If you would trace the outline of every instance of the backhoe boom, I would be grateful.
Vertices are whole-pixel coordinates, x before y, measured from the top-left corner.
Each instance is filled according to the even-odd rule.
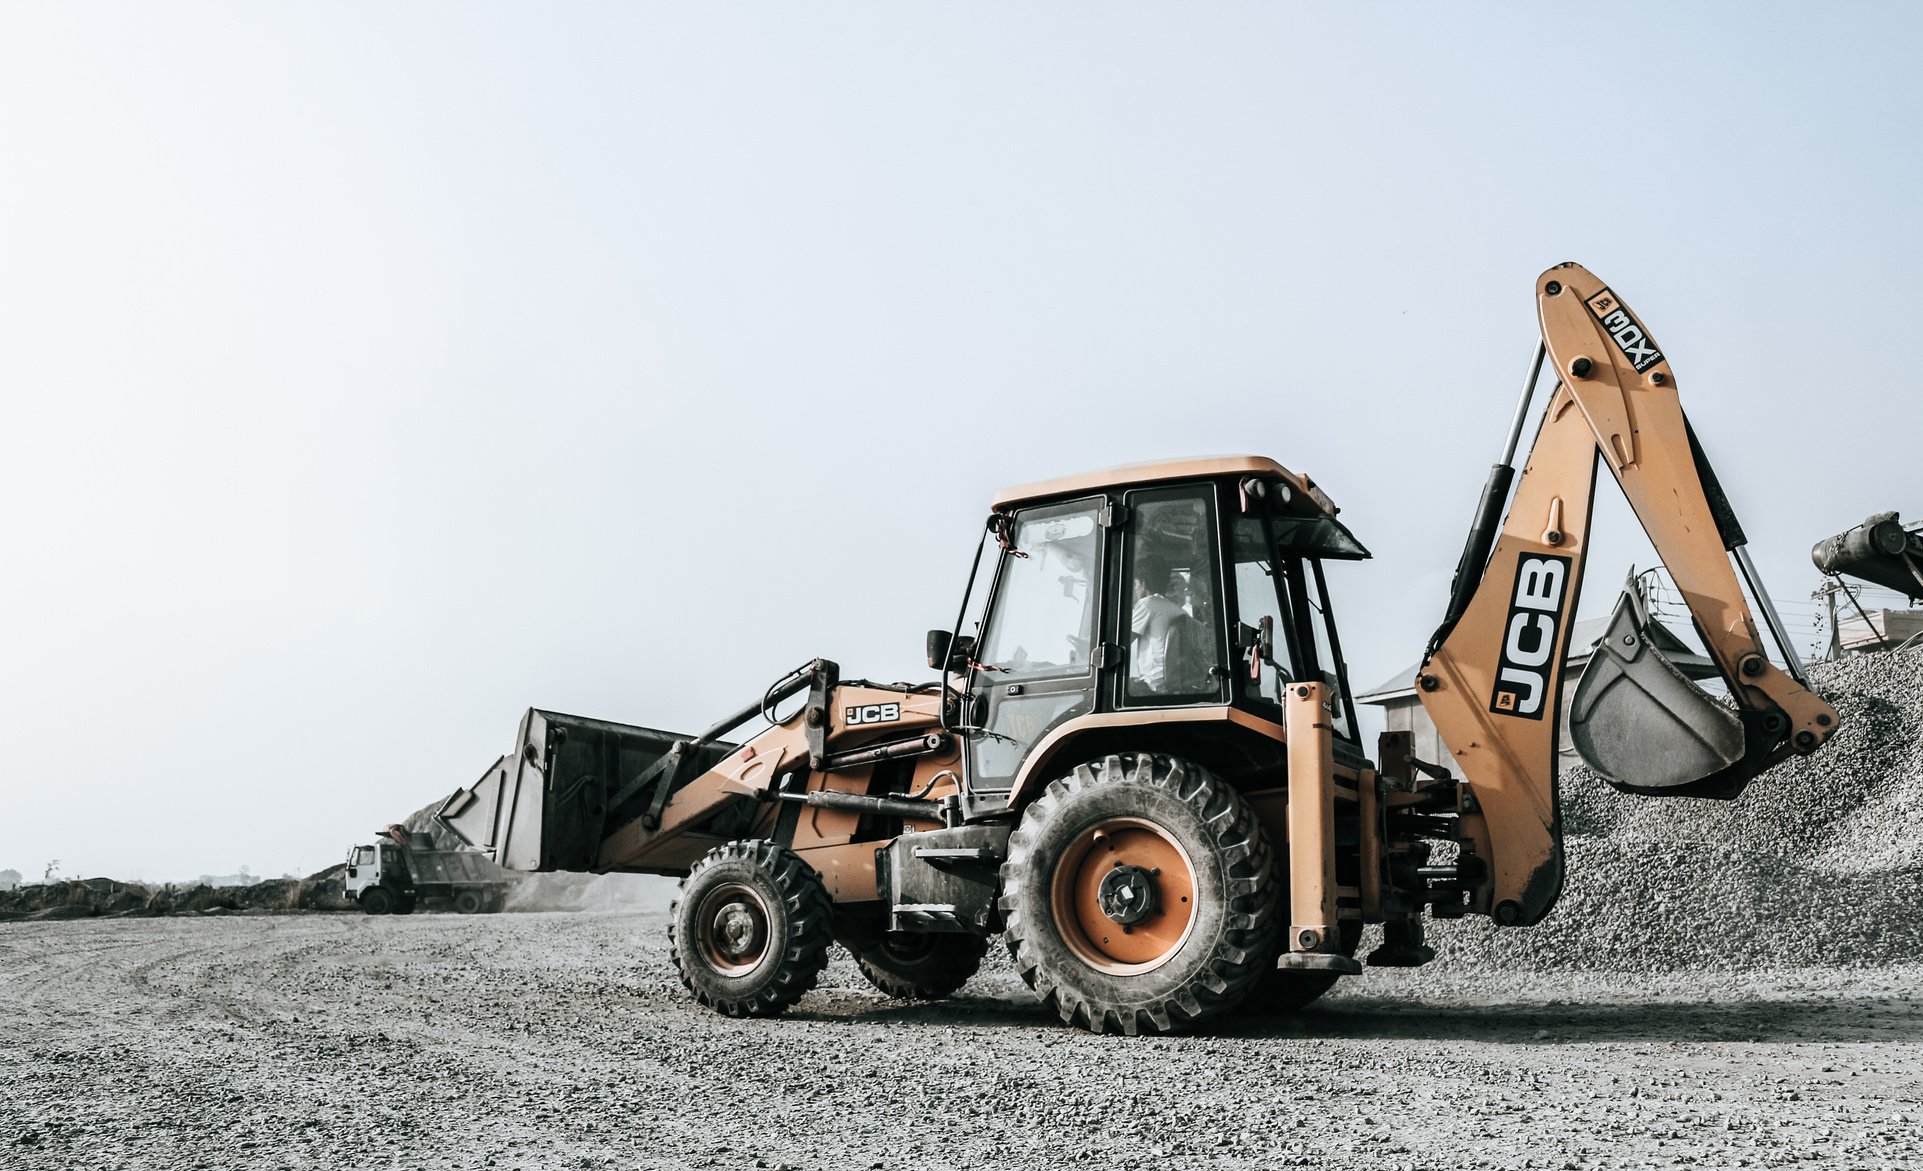
[[[1418,692],[1466,783],[1462,820],[1465,850],[1483,860],[1485,876],[1464,910],[1488,913],[1505,923],[1535,923],[1549,910],[1562,886],[1557,767],[1567,643],[1586,562],[1597,464],[1601,460],[1621,487],[1690,611],[1709,655],[1727,682],[1734,710],[1702,693],[1663,658],[1646,634],[1648,622],[1632,592],[1624,597],[1570,707],[1573,738],[1587,759],[1617,787],[1644,794],[1734,797],[1752,777],[1790,752],[1812,752],[1836,730],[1837,713],[1809,690],[1742,548],[1744,535],[1682,411],[1673,371],[1650,333],[1612,290],[1579,265],[1564,263],[1537,278],[1541,355],[1557,378],[1493,550],[1485,561],[1487,498],[1472,531],[1445,619],[1418,677]],[[1791,670],[1773,664],[1730,559],[1734,551]],[[1506,459],[1491,477],[1492,490],[1504,477]]]

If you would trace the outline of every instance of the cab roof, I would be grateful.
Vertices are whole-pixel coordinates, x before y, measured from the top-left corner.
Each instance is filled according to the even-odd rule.
[[[998,510],[1043,499],[1071,497],[1117,487],[1172,481],[1248,475],[1284,480],[1332,517],[1340,510],[1306,475],[1295,473],[1266,457],[1247,455],[1225,455],[1127,465],[1004,489],[993,498],[992,507]]]

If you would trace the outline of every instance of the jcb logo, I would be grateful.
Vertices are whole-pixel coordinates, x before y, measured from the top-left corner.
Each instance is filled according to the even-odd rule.
[[[901,717],[900,704],[892,702],[878,705],[852,706],[845,708],[845,721],[849,726],[898,721]]]
[[[1520,556],[1508,618],[1504,630],[1497,679],[1489,710],[1495,713],[1541,720],[1549,687],[1566,593],[1570,559],[1560,556],[1531,554]]]
[[[1641,327],[1606,287],[1586,302],[1636,371],[1641,374],[1662,360],[1662,355]]]

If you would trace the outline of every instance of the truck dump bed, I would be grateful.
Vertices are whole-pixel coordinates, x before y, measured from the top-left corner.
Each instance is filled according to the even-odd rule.
[[[415,885],[434,885],[439,884],[463,886],[510,883],[519,880],[519,875],[506,873],[485,854],[469,850],[437,850],[410,846],[407,851],[407,866]]]
[[[717,740],[698,742],[696,737],[530,708],[521,722],[514,753],[497,760],[472,787],[457,790],[440,808],[436,818],[442,826],[507,869],[523,871],[597,871],[601,844],[608,832],[661,807],[673,789],[713,767],[738,745]]]

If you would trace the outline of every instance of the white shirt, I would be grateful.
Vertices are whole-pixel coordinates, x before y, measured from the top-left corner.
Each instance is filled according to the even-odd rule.
[[[1168,633],[1176,620],[1186,616],[1185,611],[1173,601],[1159,594],[1151,594],[1137,601],[1133,609],[1131,627],[1134,637],[1130,660],[1130,674],[1141,679],[1152,688],[1159,690],[1164,682]]]

